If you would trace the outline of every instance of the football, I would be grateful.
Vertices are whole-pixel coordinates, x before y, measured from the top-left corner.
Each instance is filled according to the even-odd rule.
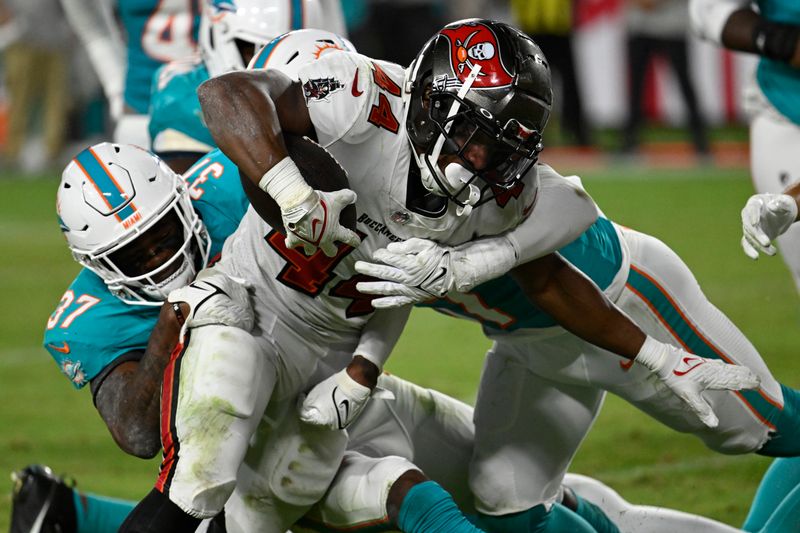
[[[295,163],[306,181],[312,188],[324,191],[331,191],[343,189],[349,187],[346,171],[326,149],[307,137],[289,134],[284,134],[284,139],[289,155]],[[244,190],[257,213],[273,228],[285,234],[279,207],[273,199],[245,176],[241,175],[241,180]],[[354,205],[349,205],[341,212],[341,223],[350,230],[355,230],[356,224],[356,211]]]

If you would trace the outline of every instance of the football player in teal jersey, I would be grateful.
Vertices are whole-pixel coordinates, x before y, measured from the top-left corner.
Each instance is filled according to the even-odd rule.
[[[173,0],[62,0],[68,20],[87,51],[110,104],[111,114],[116,123],[114,135],[115,140],[148,147],[147,116],[150,97],[150,84],[156,69],[163,64],[190,56],[196,52],[198,30],[200,19],[200,3],[196,1]]]
[[[297,9],[285,10],[286,0],[237,0],[229,2],[207,4],[202,15],[199,36],[200,56],[169,63],[158,70],[153,79],[151,95],[149,132],[152,150],[178,172],[183,172],[202,155],[214,148],[214,143],[203,121],[196,90],[199,85],[211,77],[235,70],[243,70],[251,62],[256,51],[266,47],[267,53],[255,68],[266,68],[266,57],[270,57],[269,67],[288,68],[287,61],[294,67],[314,59],[330,50],[344,49],[353,50],[352,45],[340,35],[343,29],[339,0],[303,0],[296,3],[302,7],[302,17],[298,16]],[[299,28],[317,28],[313,30],[300,30],[289,37],[282,35]],[[270,52],[277,48],[277,52],[273,58]]]
[[[694,31],[702,37],[729,49],[757,54],[759,58],[755,74],[745,87],[744,104],[748,114],[750,130],[750,165],[754,188],[759,195],[777,195],[800,178],[800,162],[796,156],[796,148],[800,142],[800,99],[796,98],[800,90],[800,9],[794,0],[690,0],[690,12]],[[791,226],[775,236],[783,258],[800,292],[800,226]],[[766,250],[755,241],[748,241],[746,232],[741,242],[746,254],[755,260],[760,252],[775,254],[775,249]],[[770,208],[766,201],[770,196],[763,196],[765,210]]]
[[[796,225],[798,186],[796,182],[800,177],[800,166],[795,150],[800,140],[800,101],[797,97],[800,86],[800,11],[796,2],[789,0],[760,0],[753,2],[738,0],[690,0],[690,11],[694,31],[702,37],[730,49],[757,54],[760,58],[755,75],[746,88],[744,103],[749,116],[751,175],[757,194],[750,197],[742,211],[743,236],[741,242],[745,255],[756,260],[760,253],[776,255],[775,241],[799,291],[800,289],[800,225]],[[774,460],[763,482],[744,527],[748,531],[756,531],[778,504],[793,496],[796,501],[800,501],[798,491],[782,493],[785,487],[790,487],[800,471],[800,458]]]

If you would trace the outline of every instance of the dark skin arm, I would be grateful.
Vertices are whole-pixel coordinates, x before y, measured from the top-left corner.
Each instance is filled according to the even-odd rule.
[[[161,450],[160,429],[160,390],[164,371],[172,351],[177,343],[180,330],[180,326],[169,303],[162,306],[158,322],[150,336],[148,345],[142,358],[138,361],[129,361],[119,365],[105,378],[95,396],[96,407],[107,426],[114,440],[124,452],[142,458],[152,458]],[[182,304],[185,316],[189,311],[188,305]]]
[[[316,138],[300,84],[277,71],[242,71],[229,73],[207,81],[198,88],[198,95],[206,123],[217,145],[256,186],[264,173],[288,155],[282,136],[284,132]]]
[[[565,329],[591,343],[628,359],[635,359],[647,335],[633,322],[590,281],[564,260],[555,254],[550,254],[517,267],[509,273],[532,302],[555,319]]]
[[[722,43],[725,47],[735,50],[753,53],[759,53],[753,43],[753,33],[757,23],[761,20],[761,16],[754,11],[748,8],[743,8],[732,13],[724,25],[721,37]],[[794,54],[789,64],[795,68],[800,68],[800,43],[799,41],[794,50]]]

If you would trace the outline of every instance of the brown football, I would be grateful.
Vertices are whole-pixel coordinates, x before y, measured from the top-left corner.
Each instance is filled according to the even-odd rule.
[[[349,187],[346,171],[327,150],[309,138],[296,135],[284,134],[284,139],[289,155],[298,167],[303,177],[312,188],[324,191],[333,191]],[[273,228],[285,234],[279,208],[275,201],[244,175],[240,175],[241,182],[247,196],[257,213]],[[350,230],[355,230],[356,224],[356,211],[354,205],[349,205],[341,213],[341,223]]]

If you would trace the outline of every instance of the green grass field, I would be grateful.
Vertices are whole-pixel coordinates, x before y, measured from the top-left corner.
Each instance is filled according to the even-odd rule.
[[[93,408],[89,391],[76,392],[39,345],[47,318],[78,268],[71,260],[54,216],[55,177],[34,182],[0,178],[0,292],[5,299],[0,327],[0,474],[5,475],[27,464],[38,461],[75,477],[82,489],[125,498],[140,498],[150,489],[158,464],[128,457],[116,448]],[[709,297],[739,325],[760,350],[775,374],[785,383],[800,387],[800,362],[796,351],[799,320],[797,296],[779,258],[751,262],[740,252],[738,212],[752,189],[745,171],[710,170],[645,172],[629,168],[619,173],[608,171],[584,173],[585,186],[612,219],[662,238],[676,250],[694,270]],[[695,438],[678,434],[656,424],[630,406],[610,396],[597,423],[577,457],[573,471],[594,476],[616,488],[629,501],[673,507],[709,516],[733,525],[740,525],[768,459],[756,456],[734,457],[711,453]],[[476,325],[417,310],[388,368],[396,374],[471,402],[474,396],[483,354],[488,345]],[[0,484],[0,531],[8,528],[11,484]]]

